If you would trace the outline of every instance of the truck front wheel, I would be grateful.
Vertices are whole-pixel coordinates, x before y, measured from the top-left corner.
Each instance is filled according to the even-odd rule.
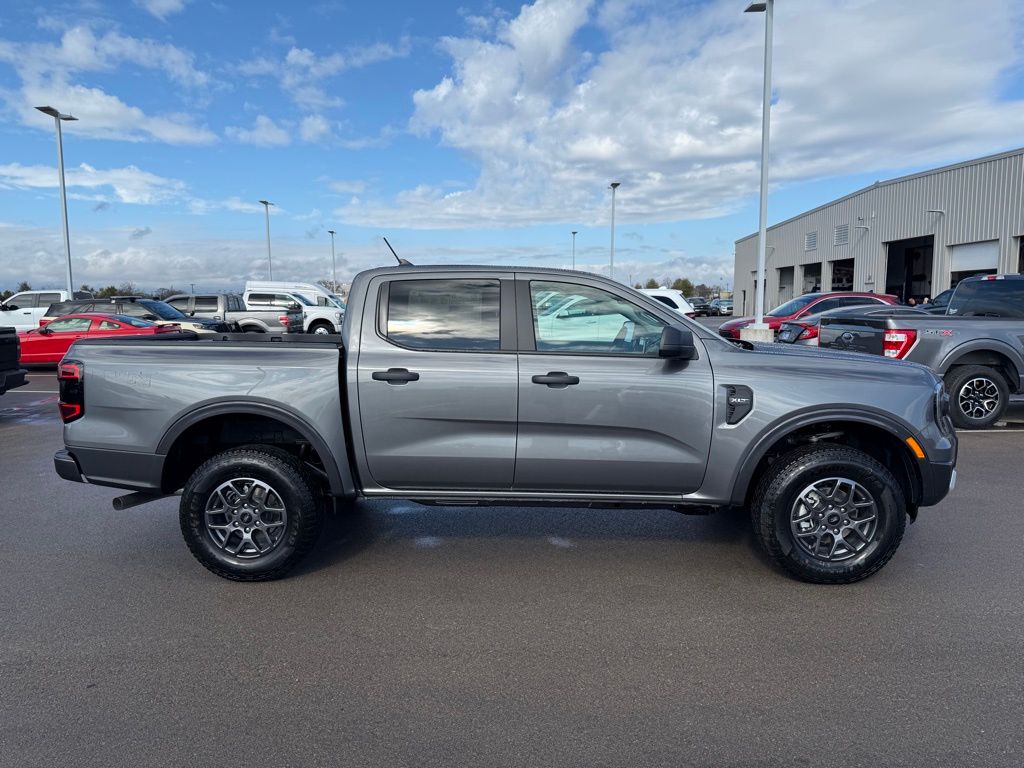
[[[956,426],[963,429],[983,429],[991,426],[1001,418],[1007,406],[1009,391],[1005,380],[999,372],[986,366],[964,365],[955,367],[945,375],[945,385],[950,397],[950,407],[952,419]]]
[[[331,334],[335,332],[334,326],[330,323],[326,321],[320,321],[312,324],[309,329],[309,333],[320,335],[324,335]]]
[[[870,576],[885,565],[899,546],[906,526],[906,503],[902,488],[892,473],[878,461],[860,450],[835,445],[821,444],[798,449],[779,457],[761,478],[753,497],[752,516],[754,530],[767,554],[793,576],[806,582],[834,584],[850,583]]]
[[[285,451],[271,446],[247,446],[222,452],[206,461],[192,474],[184,488],[180,505],[180,525],[189,550],[207,569],[224,578],[239,581],[264,581],[282,577],[304,557],[316,542],[322,525],[321,507],[315,479],[299,460]]]

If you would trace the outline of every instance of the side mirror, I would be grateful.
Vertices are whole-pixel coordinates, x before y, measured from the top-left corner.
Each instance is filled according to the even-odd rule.
[[[0,304],[0,311],[14,311],[19,309],[18,305],[8,304]]]
[[[194,317],[196,313],[195,310],[193,310],[188,313],[190,317]]]
[[[38,332],[43,335],[49,335],[53,333],[52,329],[48,326],[42,326],[38,328]]]
[[[659,356],[663,358],[692,359],[696,356],[696,348],[694,344],[692,332],[675,326],[666,326],[663,330],[659,346]]]

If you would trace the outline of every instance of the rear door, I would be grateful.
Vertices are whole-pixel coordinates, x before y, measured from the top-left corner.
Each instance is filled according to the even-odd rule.
[[[15,294],[4,302],[4,306],[16,308],[0,310],[0,326],[8,326],[20,331],[30,330],[38,326],[36,303],[36,293],[25,293]]]
[[[679,322],[668,309],[657,310],[638,304],[634,294],[580,278],[556,278],[518,273],[517,302],[519,349],[519,428],[514,489],[522,491],[630,494],[677,494],[696,491],[702,483],[708,459],[713,419],[713,378],[708,356],[697,338],[698,358],[689,361],[660,359],[658,348],[663,327]],[[538,305],[547,294],[547,306],[566,307],[551,315]],[[550,302],[552,292],[566,300]]]
[[[497,277],[492,273],[434,273],[442,276],[381,278],[370,284],[359,340],[357,375],[359,417],[367,471],[375,484],[384,488],[438,490],[510,490],[515,463],[517,393],[513,285],[512,274]]]

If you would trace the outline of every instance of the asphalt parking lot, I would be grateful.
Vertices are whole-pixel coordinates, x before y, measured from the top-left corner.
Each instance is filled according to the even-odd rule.
[[[50,460],[61,441],[52,373],[34,373],[28,386],[0,398],[0,543],[6,588],[0,591],[0,766],[357,765],[379,766],[542,765],[740,766],[1022,765],[1024,712],[1024,561],[1020,547],[1021,431],[962,434],[959,486],[940,506],[922,511],[892,563],[870,580],[846,587],[811,587],[785,578],[760,557],[742,513],[697,517],[650,511],[422,508],[408,504],[363,503],[351,516],[333,520],[311,559],[289,580],[254,586],[222,581],[196,564],[181,541],[173,498],[119,513],[109,507],[116,490],[60,482]]]

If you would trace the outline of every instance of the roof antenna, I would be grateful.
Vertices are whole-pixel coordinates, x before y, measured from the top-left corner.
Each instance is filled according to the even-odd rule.
[[[398,255],[385,236],[382,236],[382,238],[398,262],[399,266],[413,266],[412,263],[398,256]]]

